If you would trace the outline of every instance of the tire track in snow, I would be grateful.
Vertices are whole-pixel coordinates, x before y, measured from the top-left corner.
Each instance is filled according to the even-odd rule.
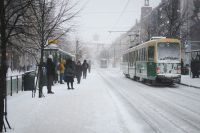
[[[168,119],[168,121],[169,121],[175,125],[177,127],[181,129],[183,130],[181,131],[187,132],[189,131],[186,131],[186,130],[182,128],[174,122],[173,121],[173,120]],[[199,128],[193,124],[192,125],[190,121],[189,124],[190,125],[191,125],[196,128]],[[164,116],[166,115],[160,114],[162,117],[166,118],[168,118]],[[144,98],[147,96],[143,95],[142,96]],[[153,99],[147,99],[147,101],[151,100]],[[140,89],[142,88],[138,88],[138,90]],[[141,95],[141,92],[139,92],[140,94]],[[156,99],[156,100],[160,100],[158,99]],[[181,118],[180,118],[180,119],[184,120]],[[124,93],[123,91],[122,93]],[[105,77],[105,74],[104,75]],[[106,81],[107,81],[107,80],[106,79]],[[117,81],[117,83],[118,83],[118,82]],[[154,102],[154,104],[155,104],[155,103]],[[157,104],[158,104],[158,103],[157,102]],[[156,110],[155,109],[155,111],[156,111]],[[187,122],[188,124],[188,121]],[[155,100],[155,99],[154,99],[154,100]]]
[[[141,107],[137,107],[130,102],[124,94],[118,90],[112,92],[116,93],[117,91],[117,93],[123,100],[123,101],[127,102],[125,103],[134,109],[132,110],[135,110],[141,117],[145,122],[152,130],[153,132],[158,133],[162,133],[158,126],[156,126],[157,124],[150,120],[150,119],[147,112],[146,112],[142,109],[139,108]],[[112,88],[113,88],[113,85],[104,78],[100,72],[99,74],[105,82],[107,84]],[[143,112],[143,113],[141,112],[142,110]]]

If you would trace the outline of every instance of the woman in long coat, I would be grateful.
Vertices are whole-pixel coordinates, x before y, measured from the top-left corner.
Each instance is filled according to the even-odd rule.
[[[73,89],[74,89],[73,85],[75,73],[75,66],[72,60],[70,59],[69,58],[66,62],[65,70],[64,74],[64,78],[65,82],[67,82],[68,89]],[[71,88],[69,86],[69,82],[71,84]]]

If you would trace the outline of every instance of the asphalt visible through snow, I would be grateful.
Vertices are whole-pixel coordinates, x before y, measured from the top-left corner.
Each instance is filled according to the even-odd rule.
[[[151,86],[147,85],[127,79],[123,75],[119,76],[120,71],[114,70],[100,69],[99,74],[104,81],[107,85],[107,89],[114,95],[118,97],[118,101],[123,102],[123,107],[127,110],[133,121],[137,122],[138,125],[142,125],[142,132],[149,133],[200,133],[200,99],[199,94],[200,96],[200,90],[195,88],[187,87],[180,85],[176,85],[172,87],[164,86]],[[131,127],[127,127],[130,132]]]

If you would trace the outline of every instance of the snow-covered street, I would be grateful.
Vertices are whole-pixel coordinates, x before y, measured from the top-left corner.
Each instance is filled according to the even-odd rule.
[[[75,84],[75,90],[68,90],[66,84],[62,85],[58,84],[54,85],[53,90],[56,94],[46,94],[46,86],[44,89],[44,98],[31,98],[31,92],[21,92],[8,97],[8,120],[11,125],[12,129],[7,132],[16,133],[93,133],[199,133],[200,129],[200,89],[196,89],[191,87],[186,87],[181,85],[172,87],[161,86],[157,87],[147,85],[127,79],[124,77],[119,69],[93,69],[86,79],[82,79],[81,84]]]

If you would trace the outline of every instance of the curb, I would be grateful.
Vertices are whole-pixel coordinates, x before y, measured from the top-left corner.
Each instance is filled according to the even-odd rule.
[[[178,83],[185,86],[192,87],[198,89],[200,89],[200,87],[191,85],[186,84],[182,83]]]

